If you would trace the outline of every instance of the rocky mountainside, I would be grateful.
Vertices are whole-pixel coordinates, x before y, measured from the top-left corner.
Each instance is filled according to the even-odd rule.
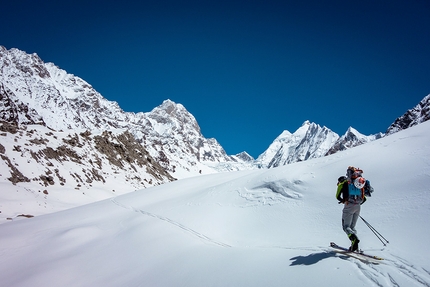
[[[427,95],[418,105],[413,108],[409,110],[403,115],[395,120],[393,124],[392,123],[385,133],[388,135],[394,133],[398,131],[403,130],[416,125],[420,123],[424,122],[430,119],[430,95]]]
[[[172,176],[161,167],[135,139],[129,132],[115,133],[108,131],[94,134],[88,130],[74,133],[54,131],[41,125],[25,125],[19,126],[1,120],[0,125],[0,156],[5,164],[1,166],[1,176],[13,183],[37,182],[41,186],[45,188],[55,184],[77,189],[86,186],[90,187],[96,182],[107,183],[118,177],[123,177],[124,181],[137,188],[151,186],[174,180]],[[6,177],[9,172],[11,177]]]

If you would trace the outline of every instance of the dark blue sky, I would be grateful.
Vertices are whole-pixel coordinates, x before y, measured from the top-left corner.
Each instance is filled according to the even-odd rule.
[[[350,125],[366,135],[384,131],[396,118],[415,105],[430,92],[430,4],[428,0],[292,1],[179,1],[80,1],[35,1],[21,0],[2,3],[0,22],[0,45],[38,54],[44,62],[52,62],[63,69],[86,80],[108,100],[117,101],[122,109],[128,112],[148,112],[168,98],[183,105],[196,117],[204,136],[216,138],[229,154],[235,154],[245,150],[255,157],[262,153],[283,130],[295,131],[306,120],[325,126],[342,136]]]

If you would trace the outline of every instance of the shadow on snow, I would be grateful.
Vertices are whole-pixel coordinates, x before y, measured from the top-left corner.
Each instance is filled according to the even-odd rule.
[[[331,252],[322,252],[318,253],[313,253],[306,256],[297,256],[290,259],[290,260],[294,260],[290,265],[290,266],[303,265],[312,265],[318,263],[318,262],[327,258],[334,257],[336,256],[336,254]]]

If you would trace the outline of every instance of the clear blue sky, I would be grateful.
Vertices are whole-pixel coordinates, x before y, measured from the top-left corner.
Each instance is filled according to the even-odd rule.
[[[415,105],[430,92],[430,0],[419,0],[299,1],[240,1],[230,0],[196,1],[164,0],[144,1],[84,1],[78,0],[48,1],[20,0],[2,2],[0,22],[0,45],[38,54],[44,62],[52,62],[63,69],[86,80],[108,100],[117,101],[122,109],[128,112],[148,112],[168,98],[184,105],[196,118],[205,137],[216,138],[229,154],[235,154],[245,150],[255,157],[262,153],[283,130],[295,131],[306,120],[325,126],[342,136],[350,125],[366,135],[382,132],[399,116]]]

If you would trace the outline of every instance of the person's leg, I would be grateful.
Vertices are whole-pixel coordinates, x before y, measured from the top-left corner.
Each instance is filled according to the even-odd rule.
[[[353,228],[351,227],[353,220],[354,215],[353,210],[354,212],[353,205],[351,204],[345,204],[342,214],[342,225],[344,232],[348,235],[353,234]]]
[[[356,204],[346,204],[343,210],[342,219],[342,223],[343,229],[347,235],[351,242],[351,247],[349,248],[353,251],[358,250],[358,246],[359,240],[356,234],[355,227],[356,223],[358,219],[360,209],[360,205]]]
[[[350,227],[354,234],[357,235],[357,232],[355,228],[357,222],[360,214],[360,207],[362,207],[358,204],[355,204],[351,210],[352,214],[352,218],[351,222]]]

